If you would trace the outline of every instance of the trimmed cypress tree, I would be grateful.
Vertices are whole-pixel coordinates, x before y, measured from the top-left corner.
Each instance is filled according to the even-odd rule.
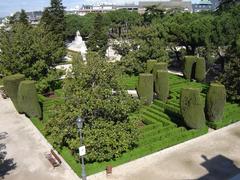
[[[226,101],[226,93],[225,86],[221,84],[215,83],[211,83],[209,90],[206,97],[206,114],[207,118],[209,121],[213,121],[222,120],[224,115],[224,108]]]
[[[153,78],[154,82],[155,82],[157,74],[157,71],[160,70],[167,70],[165,71],[169,70],[166,68],[168,68],[168,64],[163,62],[159,63],[156,63],[154,67],[153,66],[153,71],[152,75],[153,73]]]
[[[181,113],[184,119],[184,121],[189,128],[198,129],[204,127],[206,123],[204,111],[204,103],[200,95],[200,90],[195,88],[185,88],[181,90],[180,99],[180,107]]]
[[[206,63],[204,58],[196,58],[196,64],[195,79],[199,82],[203,82],[205,80],[206,76]]]
[[[153,99],[153,75],[151,74],[143,73],[145,74],[140,74],[139,76],[137,90],[138,94],[140,99],[144,101],[144,103],[148,105],[152,103]]]
[[[9,76],[3,78],[3,82],[4,88],[6,92],[6,93],[11,99],[17,111],[19,111],[19,108],[17,98],[18,89],[20,82],[24,80],[25,78],[25,76],[21,74],[17,74]]]
[[[157,60],[148,60],[147,63],[147,71],[145,72],[149,73],[152,73],[154,67],[157,63]]]
[[[184,61],[184,69],[183,73],[185,78],[189,80],[191,80],[192,76],[191,78],[193,70],[193,65],[194,65],[196,61],[196,57],[194,56],[185,56]]]
[[[21,82],[18,89],[18,97],[17,95],[19,105],[20,107],[20,111],[30,117],[36,117],[41,118],[42,116],[41,108],[39,103],[38,100],[37,93],[34,81],[27,80]]]
[[[157,75],[155,83],[155,90],[157,94],[159,99],[164,102],[166,102],[168,98],[169,94],[169,84],[168,71],[164,70],[158,70],[157,73]]]

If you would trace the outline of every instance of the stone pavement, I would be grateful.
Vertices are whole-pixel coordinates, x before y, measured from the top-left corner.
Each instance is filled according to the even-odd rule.
[[[93,175],[88,178],[88,180],[164,180],[183,180],[187,179],[212,180],[223,180],[235,177],[234,180],[239,177],[240,169],[240,122],[216,131],[212,131],[205,135],[178,145],[169,148],[153,154],[114,168],[113,169],[113,174],[107,177],[104,172]]]
[[[54,169],[50,163],[45,157],[44,154],[50,151],[51,146],[31,122],[30,120],[23,115],[19,115],[16,111],[10,99],[3,100],[0,96],[0,148],[1,152],[6,152],[6,158],[4,162],[4,166],[0,166],[0,179],[11,180],[76,180],[81,179],[77,177],[77,176],[61,157],[62,161],[62,164]]]

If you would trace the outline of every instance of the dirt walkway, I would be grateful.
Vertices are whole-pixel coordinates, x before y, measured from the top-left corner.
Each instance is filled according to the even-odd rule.
[[[0,98],[0,146],[1,152],[6,152],[6,158],[4,162],[4,166],[0,166],[0,179],[11,180],[75,180],[79,179],[76,175],[66,163],[62,159],[63,163],[58,167],[54,169],[48,160],[45,158],[44,153],[49,152],[51,147],[45,139],[35,127],[28,118],[23,115],[19,115],[15,110],[10,100],[11,99],[4,100]]]
[[[88,180],[102,180],[106,179],[111,180],[181,180],[185,179],[216,180],[222,180],[229,179],[240,173],[240,122],[220,130],[211,132],[203,136],[153,154],[117,167],[113,169],[113,174],[107,177],[104,172],[91,176]]]

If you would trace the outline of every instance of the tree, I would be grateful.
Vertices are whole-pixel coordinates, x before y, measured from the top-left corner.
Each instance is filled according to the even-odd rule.
[[[84,16],[72,15],[66,15],[66,37],[68,40],[72,40],[76,36],[76,32],[79,30],[81,34],[82,38],[86,40],[90,34],[91,34],[94,29],[94,22],[96,15],[95,13],[90,13]]]
[[[11,74],[19,73],[23,74],[27,77],[34,80],[38,80],[44,77],[48,74],[49,69],[53,68],[56,63],[56,59],[58,58],[60,53],[56,41],[53,40],[54,38],[53,34],[50,33],[46,34],[44,30],[41,26],[32,28],[21,23],[17,23],[10,28],[12,29],[5,29],[1,30],[0,35],[0,50],[1,48],[0,57],[0,67],[1,73],[5,76]]]
[[[229,59],[225,66],[225,70],[221,77],[220,78],[221,82],[225,85],[227,92],[227,96],[229,100],[235,102],[240,103],[240,75],[239,77],[240,71],[240,59],[239,57],[236,57]]]
[[[153,20],[159,18],[163,18],[165,13],[165,10],[161,8],[160,8],[156,5],[151,6],[147,7],[145,12],[143,16],[144,18],[144,22],[148,24],[151,24]]]
[[[156,59],[159,61],[163,62],[167,62],[168,60],[168,55],[166,49],[166,43],[165,39],[166,33],[163,26],[160,24],[156,24],[154,25],[146,26],[138,27],[138,26],[134,28],[133,29],[130,35],[131,47],[132,45],[131,49],[133,49],[136,55],[136,58],[141,62],[145,63],[147,60],[152,59]]]
[[[88,41],[87,40],[87,45],[90,51],[94,51],[99,53],[101,56],[105,56],[106,50],[107,50],[108,40],[108,30],[104,25],[103,27],[104,22],[103,15],[99,13],[96,17],[95,20],[94,25],[94,29],[90,35]]]
[[[219,3],[218,11],[222,11],[227,10],[233,7],[238,3],[240,3],[240,1],[238,0],[220,0],[220,5]]]
[[[77,133],[77,128],[75,124],[75,120],[77,116],[85,117],[84,136],[84,143],[89,151],[85,158],[89,162],[109,160],[120,156],[124,152],[128,151],[136,145],[137,132],[136,123],[138,119],[129,115],[138,109],[138,101],[131,98],[119,85],[116,70],[113,64],[106,63],[106,60],[95,54],[90,54],[87,58],[87,64],[79,62],[73,65],[73,72],[64,83],[64,96],[65,102],[56,108],[53,115],[46,125],[46,133],[56,147],[60,148],[64,146],[69,147],[75,155],[79,146],[79,139]]]
[[[105,16],[109,17],[110,21],[110,25],[109,23],[110,29],[110,35],[114,38],[122,38],[126,37],[133,26],[140,25],[142,20],[142,17],[136,12],[131,12],[127,10],[119,10],[115,11],[112,11],[106,14]]]
[[[25,25],[29,25],[28,17],[25,11],[25,10],[22,9],[19,16],[19,22]]]
[[[63,56],[66,54],[65,49],[65,34],[66,24],[64,14],[64,8],[61,0],[51,0],[51,6],[46,8],[43,13],[43,15],[41,19],[40,24],[43,26],[46,33],[47,34],[49,33],[53,35],[53,39],[56,43],[55,42],[56,46],[57,47],[59,48],[59,56],[57,60],[60,61],[61,61]]]

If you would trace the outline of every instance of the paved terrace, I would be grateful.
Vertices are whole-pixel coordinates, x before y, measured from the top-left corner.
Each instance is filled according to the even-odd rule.
[[[103,179],[112,180],[188,180],[192,179],[207,180],[226,180],[235,177],[233,180],[240,180],[240,158],[240,122],[234,124],[219,130],[211,132],[203,136],[186,142],[169,148],[156,153],[120,166],[113,168],[113,174],[107,177],[104,171],[89,177],[88,180],[105,180]]]
[[[54,169],[50,163],[45,157],[44,154],[50,151],[51,147],[45,139],[35,127],[28,118],[23,115],[19,115],[16,111],[10,99],[4,100],[0,96],[0,150],[7,152],[6,159],[4,163],[4,166],[0,166],[0,179],[9,180],[76,180],[80,179],[77,176],[65,162],[62,158],[62,164]]]

